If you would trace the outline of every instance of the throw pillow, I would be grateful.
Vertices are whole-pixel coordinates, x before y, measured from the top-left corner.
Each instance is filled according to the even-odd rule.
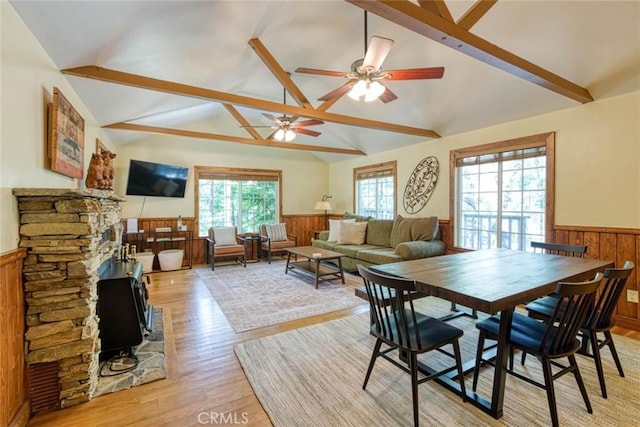
[[[412,218],[411,227],[411,241],[417,241],[421,240],[424,241],[429,241],[434,239],[437,234],[439,227],[438,219],[435,215],[431,217],[417,218]]]
[[[329,242],[335,242],[339,239],[341,225],[344,223],[351,223],[355,222],[355,219],[349,219],[345,220],[329,220],[329,236],[327,240]]]
[[[366,231],[368,223],[366,222],[355,222],[351,223],[345,223],[341,224],[340,230],[340,234],[338,239],[337,244],[352,244],[361,245],[364,243],[366,235]]]
[[[391,247],[395,248],[399,244],[405,242],[411,241],[411,218],[404,218],[400,215],[397,215],[395,219],[393,224],[392,229],[390,240]]]
[[[237,245],[236,238],[236,227],[214,227],[215,244],[218,246],[233,245]]]
[[[286,226],[283,222],[278,224],[271,224],[265,225],[267,236],[272,241],[286,241],[287,239]]]

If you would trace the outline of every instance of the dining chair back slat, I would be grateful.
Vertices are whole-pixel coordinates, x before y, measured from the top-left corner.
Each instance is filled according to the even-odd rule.
[[[531,246],[534,252],[566,256],[578,257],[583,258],[587,251],[587,245],[577,245],[563,244],[542,242],[538,242],[532,241]]]

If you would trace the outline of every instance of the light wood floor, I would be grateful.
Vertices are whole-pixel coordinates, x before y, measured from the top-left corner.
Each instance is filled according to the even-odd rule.
[[[30,421],[29,426],[83,427],[94,426],[183,426],[231,424],[235,421],[252,426],[271,426],[269,419],[254,394],[234,354],[233,347],[237,343],[361,312],[367,310],[366,306],[290,322],[272,327],[236,334],[228,323],[206,287],[199,279],[194,270],[183,270],[175,272],[154,273],[149,288],[150,300],[153,305],[163,307],[167,379],[96,398],[87,403],[63,410],[38,415]],[[617,329],[617,332],[640,340],[640,332]]]

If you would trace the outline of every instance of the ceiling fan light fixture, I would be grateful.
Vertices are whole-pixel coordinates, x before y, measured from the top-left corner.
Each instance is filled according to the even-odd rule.
[[[282,141],[286,142],[290,142],[291,141],[295,138],[296,134],[295,132],[289,129],[281,128],[280,128],[273,134],[273,139],[282,142]]]
[[[370,102],[375,100],[379,98],[383,94],[386,89],[384,85],[383,85],[377,81],[372,81],[367,86],[367,90],[365,94],[365,102]]]
[[[369,102],[373,101],[377,99],[383,94],[386,89],[384,85],[383,85],[377,81],[372,81],[365,78],[359,80],[352,88],[347,95],[352,99],[358,101],[363,100],[363,96],[365,102]]]
[[[284,140],[285,142],[289,142],[293,140],[295,138],[296,134],[292,130],[288,129],[285,131],[284,132]]]
[[[355,84],[349,92],[348,95],[351,99],[358,101],[359,101],[362,96],[364,96],[367,90],[367,82],[364,81],[366,80],[361,79]]]
[[[285,131],[281,128],[274,133],[273,138],[278,141],[283,141],[285,137]]]

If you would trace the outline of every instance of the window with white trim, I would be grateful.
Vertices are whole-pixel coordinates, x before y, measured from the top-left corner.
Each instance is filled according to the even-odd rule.
[[[505,248],[517,250],[530,250],[530,241],[546,241],[553,222],[554,144],[554,133],[549,133],[452,151],[450,152],[454,187],[453,207],[454,229],[454,246],[471,249]]]
[[[281,171],[205,167],[195,166],[197,196],[196,201],[196,212],[198,219],[198,230],[199,236],[206,236],[210,227],[219,226],[236,226],[239,233],[258,232],[261,224],[279,222],[280,215]]]
[[[358,168],[354,168],[354,187],[355,211],[358,215],[369,216],[379,219],[391,219],[395,218],[397,161],[393,161],[380,164],[367,166]]]

